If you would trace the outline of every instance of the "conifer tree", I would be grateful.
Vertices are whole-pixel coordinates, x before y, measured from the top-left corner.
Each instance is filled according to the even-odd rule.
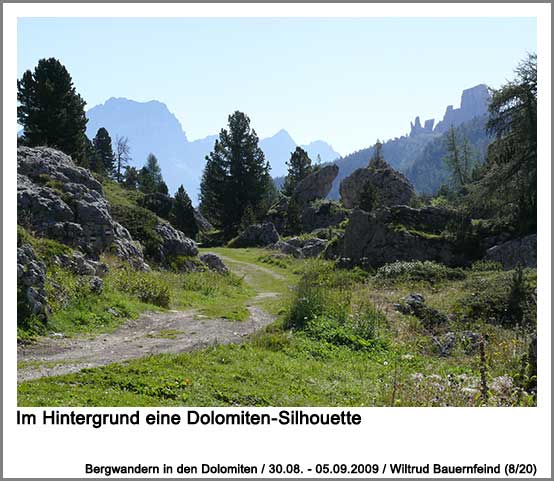
[[[515,78],[493,92],[489,107],[488,132],[495,138],[488,148],[486,162],[481,171],[483,177],[472,187],[472,197],[475,208],[486,204],[498,220],[510,223],[520,235],[536,231],[537,221],[537,54],[530,54],[518,66],[515,71]]]
[[[86,128],[87,120],[84,109],[86,103],[76,91],[71,76],[64,66],[56,58],[40,59],[33,72],[27,70],[17,82],[17,99],[19,103],[17,110],[18,123],[23,126],[23,142],[29,146],[48,146],[56,148],[71,156],[76,163],[83,165],[86,160]]]
[[[238,232],[245,210],[249,205],[254,209],[256,218],[261,217],[272,181],[269,173],[270,167],[258,145],[258,136],[250,126],[250,120],[244,113],[237,111],[228,117],[228,129],[222,129],[212,151],[207,157],[207,161],[202,180],[200,197],[201,203],[201,211],[213,224],[222,229],[227,237],[231,237]]]
[[[471,181],[473,170],[475,166],[475,157],[468,139],[464,136],[460,139],[457,134],[455,129],[452,125],[447,133],[446,142],[447,153],[443,160],[449,168],[451,172],[452,183],[456,189],[462,189]]]
[[[167,187],[164,182],[158,160],[154,154],[150,153],[147,158],[146,163],[140,170],[138,182],[140,190],[145,193],[152,193],[159,192],[167,194]]]
[[[98,130],[96,135],[92,142],[94,147],[95,153],[94,164],[91,163],[89,167],[92,170],[107,176],[111,176],[114,175],[116,169],[115,164],[115,156],[112,147],[112,140],[107,130],[103,127]]]
[[[378,138],[373,149],[373,154],[369,162],[369,168],[379,169],[385,167],[386,167],[386,162],[384,158],[382,150],[383,145]]]
[[[189,196],[183,186],[182,184],[176,192],[170,216],[170,220],[173,225],[188,236],[194,239],[198,233],[198,227],[195,219],[193,206]]]
[[[296,187],[299,183],[313,171],[311,160],[305,150],[300,147],[296,147],[295,151],[291,155],[290,160],[286,163],[288,167],[288,172],[285,178],[282,190],[283,194],[290,197],[293,194]]]
[[[126,166],[125,173],[123,177],[123,184],[127,189],[134,190],[138,189],[139,172],[136,168],[131,166]]]

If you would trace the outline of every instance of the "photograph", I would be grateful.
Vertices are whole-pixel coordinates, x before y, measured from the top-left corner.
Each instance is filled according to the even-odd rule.
[[[293,408],[432,407],[530,407],[536,412],[544,380],[537,376],[537,345],[551,340],[537,336],[537,327],[550,322],[537,307],[538,152],[537,114],[550,87],[537,80],[543,64],[537,33],[537,16],[502,15],[496,16],[317,16],[239,16],[159,16],[18,16],[16,46],[17,78],[9,77],[14,104],[17,79],[17,163],[17,224],[17,407],[53,408],[132,407],[286,407],[291,418],[304,415]],[[11,222],[15,245],[15,212]]]

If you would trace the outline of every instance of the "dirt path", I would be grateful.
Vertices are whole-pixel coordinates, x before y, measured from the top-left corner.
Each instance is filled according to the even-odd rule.
[[[82,369],[163,353],[179,353],[218,344],[237,343],[250,334],[261,329],[272,322],[274,318],[255,305],[258,300],[279,296],[273,292],[261,292],[249,302],[248,308],[250,315],[246,321],[231,321],[227,319],[212,319],[202,318],[195,310],[185,311],[153,312],[143,313],[138,319],[129,321],[113,332],[92,339],[78,338],[63,338],[59,339],[45,338],[32,345],[18,347],[18,382],[44,377],[76,372]],[[254,270],[262,272],[275,278],[283,277],[267,268],[228,258],[223,258],[232,270],[238,274],[245,276],[245,281],[249,282],[249,274]]]

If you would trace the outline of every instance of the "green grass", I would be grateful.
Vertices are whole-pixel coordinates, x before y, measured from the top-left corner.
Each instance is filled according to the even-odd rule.
[[[501,273],[497,271],[465,271],[465,278],[443,278],[433,281],[402,279],[388,280],[353,271],[335,270],[332,264],[320,261],[292,261],[284,267],[263,262],[269,252],[259,249],[208,249],[229,258],[227,264],[244,269],[245,282],[252,282],[251,294],[269,290],[287,295],[287,302],[280,301],[282,315],[278,321],[242,344],[219,346],[180,355],[159,355],[87,370],[53,378],[45,378],[23,383],[19,387],[19,405],[80,406],[430,406],[478,406],[483,404],[480,392],[480,357],[457,346],[450,357],[439,357],[429,332],[414,318],[397,313],[392,306],[410,292],[420,292],[425,296],[427,304],[445,312],[454,312],[476,279],[487,276],[493,283]],[[490,406],[534,405],[534,398],[517,388],[529,332],[519,327],[512,328],[476,320],[451,319],[448,330],[473,330],[487,337],[486,362]],[[250,262],[283,276],[277,279],[261,271],[246,270],[239,262]],[[313,292],[291,289],[301,277]],[[506,376],[513,380],[517,385],[506,388]],[[305,298],[311,299],[307,309],[301,305]]]

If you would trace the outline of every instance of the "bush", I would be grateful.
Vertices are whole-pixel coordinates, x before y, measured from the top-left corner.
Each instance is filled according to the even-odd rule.
[[[170,297],[170,290],[169,286],[158,274],[150,272],[141,272],[130,269],[132,268],[125,267],[114,272],[113,281],[114,288],[134,296],[143,302],[165,308],[169,307]]]
[[[501,263],[494,261],[478,260],[471,265],[471,270],[475,272],[498,271],[502,271],[503,267]]]
[[[364,303],[356,306],[351,302],[353,285],[356,281],[356,277],[350,272],[343,270],[335,270],[327,264],[315,263],[307,268],[298,284],[296,291],[285,320],[285,328],[293,328],[304,331],[310,338],[337,346],[345,346],[355,349],[364,349],[374,346],[379,325],[384,321],[385,316],[370,303]]]
[[[536,322],[536,302],[533,284],[536,279],[536,274],[530,271],[520,269],[510,272],[496,272],[474,278],[467,282],[464,288],[471,293],[458,301],[457,308],[461,314],[473,320],[479,320],[501,324],[507,326],[521,325],[526,326],[534,326]]]
[[[448,267],[442,264],[430,261],[396,261],[396,262],[384,265],[376,271],[376,277],[382,279],[404,281],[426,281],[432,283],[448,280],[457,280],[464,279],[466,276],[462,269]]]

